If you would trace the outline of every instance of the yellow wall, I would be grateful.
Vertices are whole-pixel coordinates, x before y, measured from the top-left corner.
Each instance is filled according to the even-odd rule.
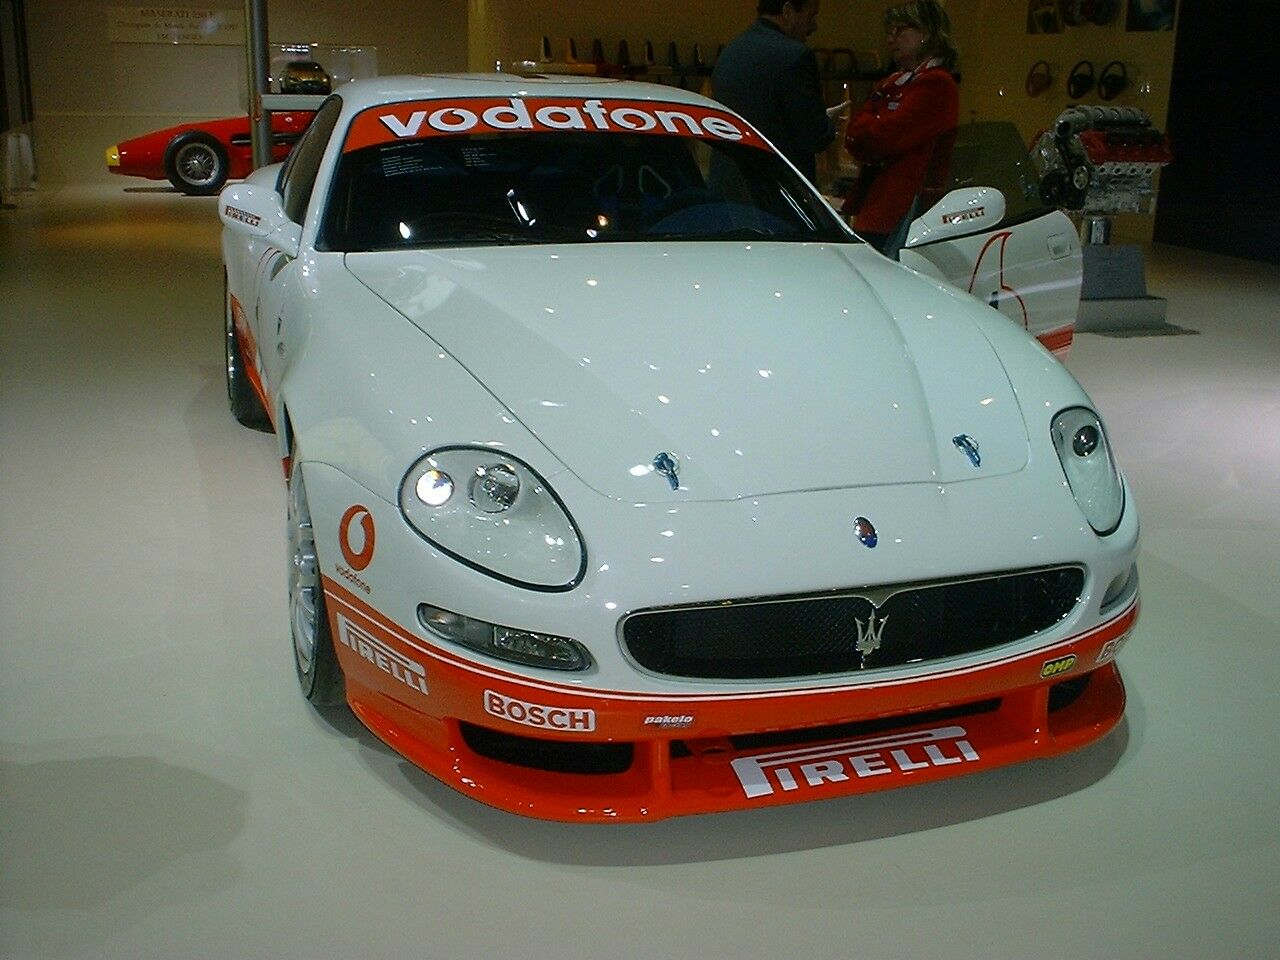
[[[1174,32],[1130,33],[1125,31],[1123,10],[1112,25],[1068,27],[1062,34],[1027,34],[1027,0],[947,0],[961,57],[961,119],[1014,121],[1027,143],[1068,105],[1065,76],[1079,59],[1092,60],[1098,73],[1108,60],[1122,59],[1129,70],[1130,88],[1111,103],[1141,107],[1164,130],[1174,49]],[[592,39],[599,36],[611,58],[621,37],[627,39],[633,61],[640,58],[644,39],[652,39],[658,60],[664,60],[668,41],[676,40],[686,61],[696,40],[706,58],[754,19],[754,0],[711,0],[682,4],[666,0],[621,0],[570,5],[560,0],[468,0],[468,60],[471,70],[492,70],[495,62],[537,58],[541,36],[550,37],[555,57],[563,56],[567,37],[575,37],[580,58],[588,58]],[[886,57],[880,17],[893,0],[822,0],[818,30],[810,40],[811,46],[877,50]],[[1025,93],[1025,77],[1033,62],[1048,60],[1056,79],[1051,90],[1033,99]],[[1152,216],[1134,215],[1117,218],[1116,234],[1133,239],[1150,239]],[[1093,94],[1085,102],[1102,102]]]

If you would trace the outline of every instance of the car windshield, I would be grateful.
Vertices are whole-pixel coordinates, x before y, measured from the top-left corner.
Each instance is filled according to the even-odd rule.
[[[819,196],[773,151],[739,142],[660,133],[529,130],[388,138],[369,145],[348,146],[340,161],[329,195],[319,246],[325,249],[351,252],[443,246],[757,239],[809,242],[858,242]]]

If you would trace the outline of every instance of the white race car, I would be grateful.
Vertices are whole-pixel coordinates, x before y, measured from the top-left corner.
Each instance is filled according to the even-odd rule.
[[[925,782],[1073,749],[1103,736],[1122,716],[1125,693],[1113,659],[1137,620],[1137,517],[1098,414],[1077,382],[1034,338],[981,302],[881,257],[843,225],[818,193],[742,119],[709,100],[668,86],[499,76],[384,78],[347,84],[326,101],[284,167],[267,167],[222,192],[228,398],[242,423],[274,427],[288,482],[291,640],[303,693],[316,704],[341,700],[394,749],[455,789],[508,811],[561,820],[623,821],[799,801]],[[934,235],[964,236],[991,192],[954,193]]]

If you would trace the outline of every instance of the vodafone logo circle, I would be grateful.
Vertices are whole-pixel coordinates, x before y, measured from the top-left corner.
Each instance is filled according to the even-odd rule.
[[[375,544],[375,529],[371,514],[367,507],[357,504],[348,508],[342,516],[339,526],[339,546],[348,565],[355,571],[363,571],[372,560]],[[361,548],[358,552],[352,547],[351,529],[359,518]]]

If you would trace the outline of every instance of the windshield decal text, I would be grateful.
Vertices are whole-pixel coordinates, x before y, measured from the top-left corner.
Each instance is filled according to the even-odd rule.
[[[609,133],[637,133],[683,136],[742,143],[769,150],[763,139],[742,120],[726,112],[689,104],[634,100],[581,99],[508,97],[504,98],[460,98],[388,104],[363,111],[353,121],[344,146],[344,153],[400,140],[453,135],[578,131]]]

